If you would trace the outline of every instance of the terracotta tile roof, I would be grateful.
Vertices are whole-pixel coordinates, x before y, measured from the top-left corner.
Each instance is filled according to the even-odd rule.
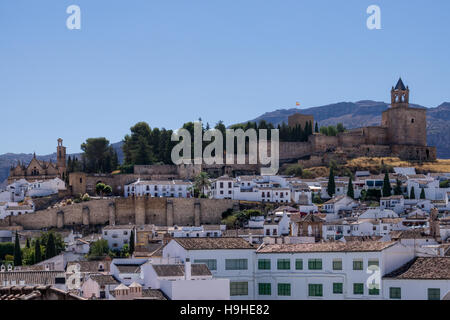
[[[301,221],[306,222],[325,222],[324,220],[317,215],[311,214],[309,214],[305,216]]]
[[[49,285],[44,286],[6,286],[0,287],[0,300],[51,300],[49,297],[50,293],[52,295],[52,299],[54,299],[53,295],[57,295],[59,300],[86,300],[86,299],[69,292],[58,289]]]
[[[120,273],[140,273],[140,270],[141,264],[115,264]]]
[[[272,244],[263,246],[258,249],[256,253],[295,253],[318,252],[364,252],[381,251],[390,247],[397,242],[361,241],[351,241],[347,243],[339,242],[309,243],[299,244]]]
[[[24,285],[51,285],[55,284],[55,278],[65,278],[65,271],[5,271],[0,273],[0,283],[3,284],[6,280],[10,285],[14,281],[16,285],[20,285],[22,280]]]
[[[80,265],[80,272],[98,273],[99,271],[104,272],[108,272],[110,271],[110,267],[111,261],[109,260],[95,260],[91,261],[74,261],[68,262],[67,267],[66,269],[73,265]],[[102,264],[104,271],[99,270],[99,268]]]
[[[97,275],[91,275],[90,278],[95,281],[100,285],[119,285],[120,281],[119,283],[112,275],[96,274]]]
[[[450,257],[417,257],[404,265],[398,269],[384,276],[384,278],[402,279],[439,280],[450,280]]]
[[[167,299],[161,290],[155,289],[143,289],[142,292],[142,299],[159,300],[167,300]]]
[[[108,230],[121,229],[119,230],[126,229],[132,229],[136,227],[133,225],[108,225],[104,227],[103,230]]]
[[[229,249],[254,249],[254,247],[242,238],[236,237],[225,237],[221,238],[175,238],[174,241],[181,245],[184,249],[189,250],[206,250]]]
[[[343,238],[347,241],[377,241],[381,239],[383,237],[381,236],[344,236]]]
[[[246,236],[251,235],[256,236],[260,236],[264,235],[264,229],[239,229],[235,230],[229,229],[231,230],[225,230],[222,234],[223,237],[227,237]]]
[[[185,273],[185,266],[182,264],[154,264],[152,266],[156,273],[160,277],[184,277]],[[191,270],[192,276],[210,276],[212,275],[206,264],[191,264]]]
[[[391,239],[420,239],[433,238],[432,236],[426,233],[425,233],[424,229],[407,229],[409,230],[405,230],[393,231],[390,233]]]

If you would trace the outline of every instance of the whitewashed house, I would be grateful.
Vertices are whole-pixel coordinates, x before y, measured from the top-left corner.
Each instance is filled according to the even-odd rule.
[[[401,195],[392,195],[394,196],[385,197],[381,197],[380,200],[380,208],[387,209],[391,210],[399,214],[403,213],[405,208],[405,201],[403,196]]]
[[[383,299],[383,284],[380,277],[393,271],[412,259],[414,255],[411,249],[394,242],[361,241],[343,242],[336,242],[301,244],[277,244],[261,246],[256,252],[255,263],[255,296],[251,299],[290,300],[325,300],[356,299],[365,300],[369,299],[378,300]]]
[[[253,262],[255,247],[245,240],[241,238],[226,237],[224,238],[179,238],[171,240],[163,249],[163,258],[172,260],[178,263],[184,263],[188,257],[192,263],[203,263],[207,265],[214,278],[222,278],[229,279],[230,283],[230,299],[251,299],[254,295]]]
[[[192,197],[192,183],[178,180],[164,181],[142,180],[139,179],[135,182],[124,186],[124,197],[137,196],[163,197],[182,198],[188,198]]]
[[[333,198],[323,204],[323,209],[326,213],[326,219],[327,221],[334,220],[339,218],[339,212],[342,210],[351,210],[359,205],[358,204],[357,202],[351,198],[345,195],[341,195]]]
[[[113,259],[110,265],[110,274],[117,280],[121,283],[128,286],[134,282],[138,283],[142,285],[144,284],[144,276],[141,269],[142,265],[147,262],[147,259]]]
[[[108,225],[103,228],[102,233],[102,238],[107,240],[109,248],[112,250],[121,250],[125,244],[129,245],[132,232],[134,229],[135,242],[136,244],[136,230],[134,225]]]
[[[450,257],[418,257],[413,259],[397,269],[387,274],[383,278],[383,295],[385,299],[394,300],[437,300],[450,299]]]

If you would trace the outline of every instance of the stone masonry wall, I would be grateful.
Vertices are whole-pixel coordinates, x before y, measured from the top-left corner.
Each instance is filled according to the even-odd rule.
[[[52,208],[18,216],[11,216],[0,220],[0,227],[21,226],[25,229],[60,228],[81,225],[122,224],[135,224],[180,225],[220,224],[222,212],[230,208],[237,208],[240,202],[232,200],[213,199],[157,198],[139,197],[131,198],[122,198],[95,200],[74,204],[60,208]]]

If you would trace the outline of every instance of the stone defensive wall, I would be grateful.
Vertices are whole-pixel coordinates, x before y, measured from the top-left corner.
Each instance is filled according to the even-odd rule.
[[[96,200],[74,204],[59,208],[52,208],[18,216],[10,216],[0,221],[0,227],[20,226],[24,229],[63,228],[77,225],[87,226],[94,225],[135,224],[140,225],[144,224],[169,225],[199,226],[203,224],[219,224],[222,218],[222,213],[228,209],[239,209],[239,201],[223,199],[165,198],[132,197],[128,198],[119,198]]]

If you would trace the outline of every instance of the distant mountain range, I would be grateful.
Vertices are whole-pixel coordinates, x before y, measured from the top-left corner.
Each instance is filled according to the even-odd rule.
[[[387,109],[389,105],[388,103],[365,100],[356,102],[343,102],[317,107],[313,107],[305,109],[280,109],[272,112],[268,112],[256,118],[248,121],[257,122],[264,120],[277,126],[283,122],[287,122],[289,116],[298,112],[305,114],[313,115],[315,120],[319,122],[319,126],[331,125],[335,125],[340,122],[348,129],[369,126],[381,125],[381,113]],[[434,108],[427,108],[427,137],[428,145],[437,147],[437,154],[438,158],[450,159],[450,103],[446,102]],[[426,108],[422,106],[411,104],[412,107],[421,108]]]
[[[288,116],[298,112],[314,115],[314,119],[318,121],[320,126],[329,125],[335,125],[340,122],[347,128],[353,128],[377,125],[381,124],[381,113],[387,109],[389,105],[383,102],[365,100],[356,102],[343,102],[322,106],[303,109],[281,109],[266,113],[250,121],[254,121],[258,122],[264,120],[273,124],[276,126],[284,121],[287,123]],[[436,107],[427,109],[427,129],[428,133],[427,137],[429,145],[437,147],[437,154],[439,158],[450,159],[450,103],[446,102]],[[9,170],[12,165],[16,165],[18,161],[26,163],[32,160],[33,154],[17,154],[7,153],[0,156],[0,187],[2,187],[2,181],[6,180],[9,174]],[[112,143],[112,145],[118,153],[119,161],[123,162],[122,142]],[[38,159],[47,161],[51,160],[56,162],[56,153],[37,157]],[[411,104],[411,106],[419,108],[425,108],[423,106]],[[71,154],[69,155],[79,157],[81,154]]]

